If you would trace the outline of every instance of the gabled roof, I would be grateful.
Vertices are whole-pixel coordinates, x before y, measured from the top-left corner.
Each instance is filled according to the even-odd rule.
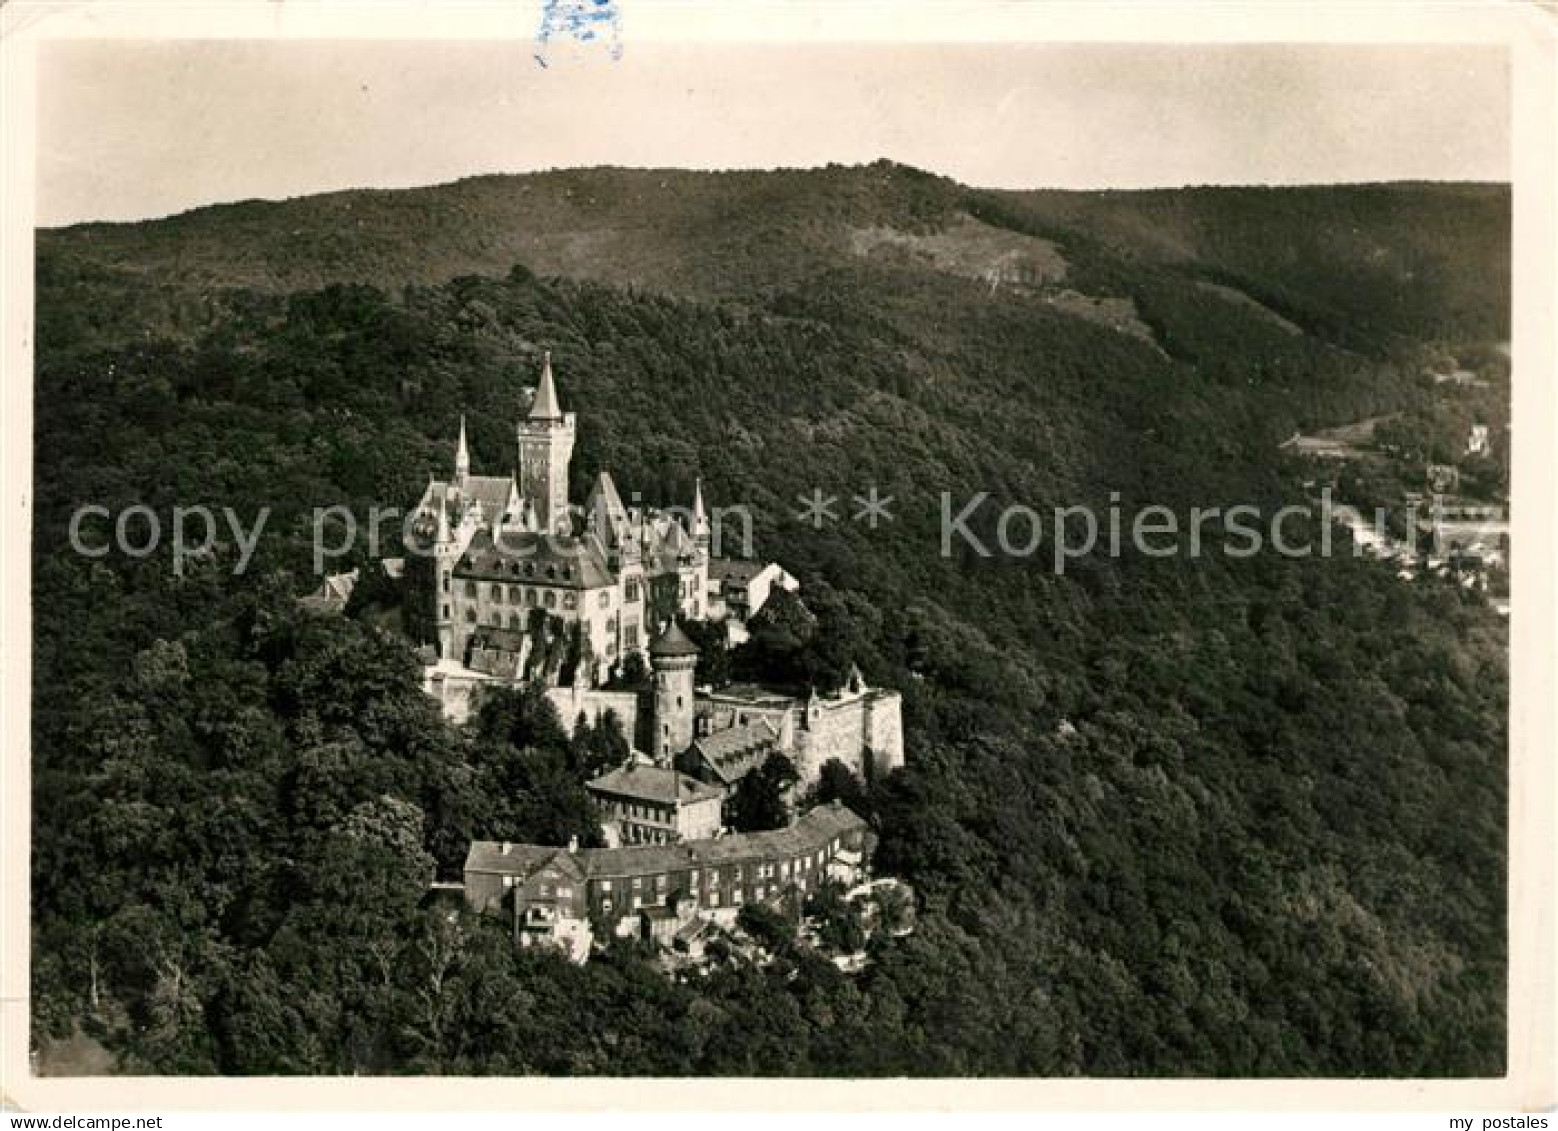
[[[701,760],[722,783],[728,785],[738,781],[766,760],[776,747],[778,735],[767,719],[759,719],[751,723],[730,728],[697,738],[692,745],[693,755]]]
[[[624,520],[628,517],[626,508],[609,472],[604,470],[599,473],[587,499],[586,506],[588,512],[594,513],[598,505],[603,508],[606,514],[613,519]]]
[[[708,564],[708,573],[710,580],[745,585],[769,566],[771,563],[754,560],[719,558],[711,558]]]
[[[621,536],[627,532],[622,529],[629,524],[629,515],[609,473],[601,470],[585,502],[586,523],[595,529],[608,547],[617,548]]]
[[[590,782],[586,786],[591,791],[651,801],[662,804],[689,804],[694,802],[721,798],[724,794],[719,789],[667,767],[635,764],[614,769]]]
[[[512,476],[468,476],[465,481],[464,495],[467,502],[474,500],[481,504],[484,521],[490,524],[502,520],[512,504],[517,504],[518,496],[517,486]]]
[[[503,842],[472,841],[463,869],[468,872],[482,872],[508,875],[529,876],[562,850],[557,847]]]

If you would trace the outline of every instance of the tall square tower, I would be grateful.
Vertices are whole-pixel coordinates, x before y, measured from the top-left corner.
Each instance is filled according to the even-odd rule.
[[[517,424],[517,476],[520,495],[534,507],[538,529],[554,533],[570,533],[572,524],[568,498],[569,465],[575,438],[575,414],[561,410],[551,366],[550,355],[546,352],[541,380],[527,417]]]

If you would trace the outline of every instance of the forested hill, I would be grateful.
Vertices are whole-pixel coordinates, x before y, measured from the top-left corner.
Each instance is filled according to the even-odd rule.
[[[73,280],[132,283],[162,296],[168,320],[192,333],[209,317],[214,292],[235,288],[285,293],[335,283],[372,284],[394,295],[407,283],[433,284],[471,273],[501,276],[516,262],[535,272],[687,296],[722,298],[799,287],[864,255],[932,262],[942,269],[982,268],[991,262],[1043,261],[1048,281],[1125,295],[1144,273],[1203,278],[1250,290],[1304,326],[1359,341],[1394,333],[1433,338],[1505,339],[1508,307],[1509,190],[1503,185],[1406,184],[1296,188],[1216,188],[1131,192],[996,192],[973,189],[902,165],[878,164],[799,171],[710,173],[606,168],[478,177],[421,189],[341,192],[285,201],[223,204],[145,223],[83,225],[37,233],[40,270]],[[1014,237],[1033,233],[1054,243],[1047,249]],[[970,213],[987,225],[974,230],[956,222]]]
[[[1304,497],[1274,445],[1294,428],[1395,411],[1435,395],[1421,360],[1507,339],[1507,192],[1423,186],[1068,196],[980,193],[909,169],[879,166],[766,175],[588,171],[215,208],[155,223],[42,233],[38,247],[33,765],[34,1016],[40,1035],[90,1038],[126,1072],[313,1073],[1491,1075],[1503,1070],[1506,627],[1475,594],[1348,557],[1092,555],[1057,575],[1048,560],[940,552],[939,496],[1031,505],[1279,506]],[[759,549],[797,572],[812,619],[767,626],[736,662],[823,681],[855,661],[872,682],[903,689],[909,766],[853,796],[881,837],[879,861],[925,899],[916,934],[882,943],[856,978],[804,953],[685,984],[666,981],[630,946],[580,968],[511,947],[505,931],[420,908],[427,877],[452,872],[471,837],[560,844],[595,832],[579,782],[601,751],[565,740],[526,703],[502,703],[468,731],[447,727],[419,689],[413,652],[360,600],[340,619],[300,616],[292,598],[313,588],[309,509],[410,504],[450,459],[460,413],[468,414],[476,471],[510,471],[514,414],[546,348],[580,426],[573,495],[601,468],[650,502],[685,502],[700,475],[713,503],[754,509]],[[84,504],[224,507],[271,516],[245,573],[232,537],[176,574],[167,555],[85,558],[69,550],[69,516]],[[896,499],[890,524],[801,522],[797,497],[872,487]],[[971,525],[991,541],[992,510]]]

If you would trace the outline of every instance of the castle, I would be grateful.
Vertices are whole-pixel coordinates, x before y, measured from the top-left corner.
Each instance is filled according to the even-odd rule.
[[[474,476],[463,420],[451,480],[431,479],[413,513],[405,574],[408,627],[431,651],[424,684],[453,719],[464,720],[482,686],[542,683],[569,731],[581,717],[595,723],[612,713],[639,754],[629,766],[591,785],[603,814],[626,842],[671,843],[707,835],[711,804],[731,797],[743,777],[777,751],[793,760],[803,783],[815,780],[824,762],[835,758],[863,777],[884,773],[903,763],[900,693],[868,686],[854,669],[841,688],[799,697],[752,686],[697,687],[698,649],[677,621],[725,621],[729,640],[776,589],[797,590],[797,581],[777,564],[714,558],[700,480],[683,515],[624,505],[609,473],[598,473],[581,514],[569,504],[568,477],[577,420],[561,408],[549,353],[527,413],[516,429],[517,476]],[[646,693],[600,688],[612,670],[634,653],[648,658],[652,682]]]
[[[434,647],[451,672],[462,669],[515,679],[588,686],[599,682],[628,654],[645,650],[652,626],[676,616],[701,620],[708,612],[710,530],[699,483],[686,524],[677,516],[647,508],[627,508],[608,472],[598,474],[578,524],[568,496],[569,466],[575,441],[576,415],[562,410],[548,353],[534,399],[516,429],[516,476],[474,476],[463,420],[451,480],[431,479],[414,511],[410,532],[416,544],[406,560],[411,633]]]
[[[542,684],[566,730],[613,715],[632,744],[626,761],[587,783],[608,844],[599,850],[474,841],[465,866],[463,896],[473,910],[510,917],[517,942],[561,944],[581,962],[589,952],[593,926],[619,934],[636,930],[668,947],[695,948],[711,922],[731,923],[742,905],[806,891],[829,879],[852,881],[871,852],[866,822],[836,802],[800,814],[786,829],[730,834],[727,812],[745,776],[779,753],[791,759],[805,785],[833,758],[865,778],[888,772],[904,762],[899,692],[870,687],[852,667],[841,688],[799,696],[745,684],[715,689],[696,682],[700,650],[678,622],[724,621],[726,642],[743,638],[745,622],[778,590],[796,591],[799,583],[777,563],[716,558],[700,480],[689,509],[679,514],[625,505],[609,473],[598,473],[582,511],[570,505],[568,483],[577,419],[562,408],[548,354],[534,396],[516,430],[516,474],[475,476],[462,417],[451,479],[431,479],[413,512],[403,570],[406,624],[425,649],[425,686],[455,721],[466,719],[484,687]],[[634,654],[647,659],[651,683],[641,691],[600,687]]]

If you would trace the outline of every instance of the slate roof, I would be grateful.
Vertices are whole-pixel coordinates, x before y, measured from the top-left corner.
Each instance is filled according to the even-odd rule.
[[[753,560],[711,558],[708,565],[708,574],[711,581],[744,587],[756,576],[764,570],[770,563]]]
[[[548,846],[512,843],[507,845],[508,851],[504,851],[505,844],[499,842],[473,841],[469,849],[464,868],[468,872],[482,872],[505,875],[528,876],[540,868],[553,856],[562,850],[554,846]]]
[[[455,577],[541,585],[578,590],[597,589],[613,585],[615,580],[596,539],[535,532],[492,532],[483,530],[476,533],[455,568]]]
[[[496,523],[504,517],[510,503],[517,500],[517,486],[511,476],[467,476],[464,487],[464,495],[467,501],[473,500],[481,503],[483,518],[490,523]]]
[[[630,846],[613,849],[587,849],[581,856],[590,879],[660,874],[696,867],[800,855],[821,848],[837,834],[866,827],[864,820],[844,806],[831,804],[814,808],[786,829],[733,835],[666,846]]]
[[[730,728],[697,738],[692,747],[694,754],[726,785],[736,782],[765,761],[776,747],[778,735],[768,719],[760,719],[745,725]]]
[[[528,877],[559,854],[567,859],[558,865],[577,870],[578,878],[617,878],[668,873],[700,866],[795,856],[820,849],[836,835],[866,828],[866,822],[843,804],[836,802],[812,809],[786,829],[735,835],[664,846],[633,846],[610,849],[585,849],[575,854],[554,847],[514,844],[506,855],[497,842],[472,842],[465,870]]]
[[[655,637],[654,642],[649,645],[649,655],[654,656],[697,656],[699,647],[688,639],[686,633],[682,631],[682,627],[673,620],[659,636]]]
[[[345,608],[358,580],[358,570],[354,569],[346,573],[330,575],[325,577],[319,589],[299,600],[299,605],[312,612],[339,612]]]
[[[627,522],[629,515],[609,472],[603,470],[599,473],[586,501],[585,508],[587,516],[593,516],[598,513],[614,522]]]
[[[673,769],[650,765],[635,764],[614,769],[588,783],[587,788],[594,791],[664,804],[685,804],[724,797],[721,790]]]

